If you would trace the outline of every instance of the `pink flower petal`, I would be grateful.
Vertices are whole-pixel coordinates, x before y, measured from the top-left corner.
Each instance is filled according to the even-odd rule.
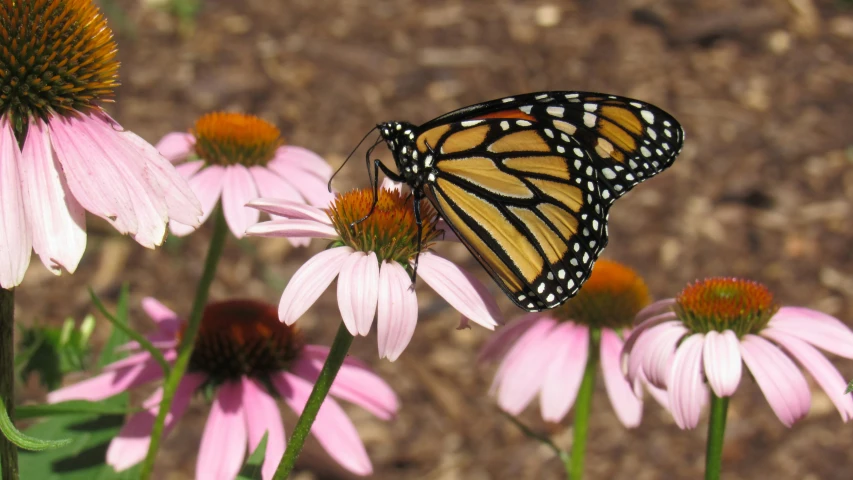
[[[271,197],[263,197],[249,202],[248,206],[270,214],[292,219],[312,220],[330,227],[332,224],[327,213],[321,209],[301,203],[288,200]]]
[[[222,205],[225,218],[233,234],[238,238],[242,238],[248,227],[257,223],[259,219],[259,212],[245,205],[259,196],[253,179],[247,168],[241,165],[232,165],[227,167],[224,182],[222,194]]]
[[[806,380],[793,361],[776,346],[767,340],[756,335],[748,334],[741,339],[741,352],[744,362],[752,374],[774,412],[783,424],[789,427],[795,422],[806,415],[810,407],[810,392]]]
[[[336,397],[353,403],[363,408],[383,420],[388,420],[395,415],[399,407],[399,403],[396,395],[389,385],[367,367],[356,362],[344,362],[330,390],[330,394]],[[315,382],[318,377],[328,351],[326,347],[326,353],[321,356],[304,354],[295,360],[290,370],[294,374],[299,376],[310,382]]]
[[[173,332],[177,332],[182,322],[179,318],[176,313],[164,305],[156,299],[152,297],[145,297],[141,302],[142,309],[157,325],[159,331]]]
[[[521,401],[531,395],[531,389],[541,380],[540,407],[544,421],[557,422],[562,420],[574,404],[589,358],[589,328],[569,321],[557,325],[542,342],[528,344],[527,351],[528,362],[522,363],[519,359],[515,372],[507,371],[503,381],[502,392],[508,397],[515,397],[515,415],[522,412]],[[519,388],[516,392],[503,392],[504,388],[508,390],[514,388]],[[512,400],[507,399],[502,405],[511,405]],[[508,382],[513,376],[519,382]],[[523,404],[529,403],[529,398]]]
[[[333,168],[319,155],[303,147],[293,146],[288,145],[278,149],[276,153],[273,161],[288,169],[294,167],[313,174],[322,180],[327,181],[333,175]]]
[[[732,330],[726,330],[721,333],[712,330],[706,334],[703,350],[703,361],[705,375],[710,386],[718,397],[727,397],[732,395],[737,389],[742,373],[742,363],[738,338]]]
[[[203,169],[189,179],[188,183],[192,191],[197,197],[200,203],[203,212],[199,220],[200,223],[204,223],[213,211],[220,197],[224,182],[225,170],[222,166],[214,165]],[[195,231],[195,227],[175,221],[170,221],[170,229],[173,234],[179,236],[184,236]]]
[[[424,252],[419,255],[418,274],[424,281],[453,307],[467,318],[491,330],[500,322],[501,314],[495,301],[481,282],[450,261],[430,252]]]
[[[809,371],[837,408],[844,423],[853,417],[853,397],[845,392],[847,384],[839,372],[826,357],[821,354],[818,350],[799,338],[771,327],[763,330],[762,335],[775,341],[791,354],[804,367]]]
[[[541,344],[547,336],[552,328],[558,323],[550,317],[538,313],[538,317],[532,325],[519,335],[516,341],[508,351],[502,360],[495,374],[489,393],[496,394],[501,387],[504,377],[515,368],[515,365],[522,359],[527,356],[527,350]],[[529,398],[527,402],[519,408],[524,409],[529,402]]]
[[[337,231],[332,227],[312,220],[296,219],[281,219],[257,223],[247,229],[246,236],[300,238],[307,237],[310,238],[316,238],[335,239],[339,237]]]
[[[638,325],[653,317],[672,311],[672,307],[677,301],[673,298],[668,298],[653,302],[645,307],[635,316],[634,325]]]
[[[191,178],[200,170],[205,166],[205,162],[201,160],[196,160],[194,161],[186,162],[175,166],[175,170],[185,179],[188,180]]]
[[[601,331],[600,358],[605,387],[616,414],[620,421],[628,428],[639,426],[642,416],[643,401],[635,395],[631,385],[622,373],[620,365],[620,358],[623,342],[613,330],[604,327]]]
[[[379,263],[374,252],[367,254],[363,252],[354,252],[343,262],[337,284],[338,302],[343,321],[351,335],[367,335],[373,322],[377,309],[379,273]]]
[[[321,406],[312,428],[311,432],[325,450],[335,461],[348,470],[358,475],[368,475],[372,473],[372,465],[357,431],[349,418],[340,406],[331,398],[327,397]],[[311,383],[293,374],[284,372],[280,375],[271,377],[272,382],[290,407],[300,416],[313,387]]]
[[[240,470],[246,451],[248,438],[245,408],[242,402],[243,396],[243,385],[238,382],[227,382],[220,386],[218,393],[211,407],[210,413],[206,423],[199,448],[196,466],[196,480],[232,480]]]
[[[392,261],[384,261],[380,268],[379,281],[377,325],[378,349],[380,358],[387,358],[391,361],[395,361],[407,346],[413,335],[417,322],[418,309],[417,300],[409,275],[400,264]]]
[[[672,414],[678,427],[682,429],[692,429],[697,426],[702,408],[707,402],[709,393],[704,381],[702,370],[702,353],[704,342],[704,334],[693,334],[686,338],[678,348],[675,354],[668,382],[669,388],[669,402]]]
[[[70,117],[53,117],[49,122],[51,142],[66,175],[70,189],[84,208],[106,219],[121,232],[132,234],[137,242],[150,248],[162,243],[166,223],[170,218],[184,223],[195,224],[201,212],[184,179],[179,176],[173,166],[149,144],[131,132],[125,130],[102,111]]]
[[[305,204],[305,200],[301,194],[294,188],[292,184],[280,176],[274,171],[265,167],[255,166],[249,169],[258,188],[259,196],[262,197],[279,199],[302,204]]]
[[[47,128],[40,120],[32,120],[29,124],[27,135],[22,154],[24,161],[19,164],[23,190],[24,207],[32,232],[32,247],[39,256],[43,264],[55,274],[60,274],[62,267],[70,273],[75,271],[84,252],[86,245],[85,211],[71,193],[53,153]],[[29,258],[29,252],[25,255]]]
[[[24,203],[26,195],[22,188],[22,180],[19,167],[24,160],[21,153],[14,135],[13,129],[4,115],[0,120],[0,287],[10,289],[20,284],[23,279],[30,260],[32,245],[32,237]]]
[[[631,331],[630,335],[625,340],[625,344],[623,348],[623,354],[630,354],[634,347],[634,343],[638,341],[645,331],[662,323],[672,321],[677,321],[678,319],[674,312],[670,311],[666,311],[662,313],[647,318],[640,323],[635,322],[635,326]]]
[[[286,443],[285,434],[279,408],[274,398],[267,392],[265,388],[254,380],[242,377],[242,402],[247,427],[248,447],[250,452],[254,452],[266,432],[268,436],[262,472],[263,479],[271,479],[285,450]]]
[[[162,378],[163,374],[159,364],[146,352],[142,352],[122,360],[122,365],[96,376],[51,392],[47,396],[48,403],[55,403],[70,400],[80,400],[99,401],[157,379]]]
[[[317,206],[324,207],[328,206],[334,198],[334,194],[328,191],[327,180],[321,178],[300,168],[295,168],[291,165],[282,162],[278,159],[274,159],[268,163],[268,167],[295,187],[300,194],[307,199],[310,204]]]
[[[502,357],[513,343],[517,340],[541,317],[552,318],[542,313],[529,313],[513,321],[498,329],[495,334],[491,335],[480,351],[477,358],[477,362],[488,362],[495,361]]]
[[[185,132],[172,132],[165,135],[154,147],[170,162],[177,162],[185,159],[193,152],[195,141],[193,135]]]
[[[145,458],[150,442],[151,429],[159,409],[159,400],[162,396],[162,387],[151,396],[148,401],[156,400],[153,405],[149,404],[145,411],[132,415],[122,428],[117,437],[112,440],[106,454],[106,462],[118,471],[123,471],[137,464]],[[166,418],[164,437],[168,434],[185,412],[196,389],[206,381],[206,377],[198,374],[188,373],[182,379],[176,391],[170,411]]]
[[[633,382],[638,377],[636,372],[640,369],[651,384],[662,388],[666,388],[672,366],[673,359],[678,343],[688,331],[681,322],[673,321],[658,324],[642,333],[642,337],[637,340],[629,357],[628,378]],[[628,338],[634,338],[635,330]]]
[[[349,247],[337,247],[319,253],[310,259],[295,272],[282,295],[279,307],[279,319],[288,325],[292,325],[298,318],[302,316],[327,288],[339,273],[345,259],[355,251]]]
[[[783,307],[773,316],[768,325],[792,335],[828,352],[847,358],[853,358],[853,331],[838,319],[824,313],[806,308],[792,307]]]

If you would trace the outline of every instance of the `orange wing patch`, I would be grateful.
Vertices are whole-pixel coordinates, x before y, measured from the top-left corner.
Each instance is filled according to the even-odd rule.
[[[510,211],[520,219],[536,239],[551,264],[555,264],[560,261],[568,249],[568,245],[540,218],[532,211],[525,208],[513,207],[509,207]]]
[[[452,134],[446,138],[441,147],[441,153],[446,154],[450,154],[468,150],[475,148],[481,144],[485,139],[490,129],[490,125],[482,125],[471,128],[463,129]],[[436,145],[430,142],[431,146]]]
[[[579,188],[574,186],[547,180],[529,178],[529,181],[547,195],[553,198],[573,211],[578,212],[583,205],[583,196],[582,192]]]
[[[540,135],[535,130],[524,130],[508,134],[503,136],[488,147],[489,152],[500,153],[521,151],[540,152],[546,152],[550,151],[550,147]]]
[[[512,110],[507,110],[489,113],[481,116],[473,117],[472,120],[481,119],[522,119],[534,122],[536,121],[536,118],[529,114],[517,109],[510,109]]]
[[[503,159],[503,165],[523,173],[536,174],[544,175],[561,179],[567,181],[571,180],[565,158],[557,156],[543,156],[539,157],[514,157]]]
[[[492,159],[482,157],[470,157],[462,159],[444,160],[440,162],[440,171],[452,174],[490,191],[503,195],[520,198],[533,198],[533,192],[528,189],[524,182],[517,177],[500,170]]]
[[[636,135],[642,134],[643,130],[643,124],[637,116],[629,110],[625,108],[616,106],[611,106],[607,105],[600,108],[600,114],[605,117],[614,122],[626,130]]]
[[[556,227],[565,239],[570,239],[576,234],[578,227],[578,220],[563,209],[553,204],[542,204],[537,207]]]
[[[440,125],[425,132],[418,136],[417,141],[417,148],[422,153],[427,153],[427,148],[426,144],[428,143],[430,147],[435,147],[443,136],[450,130],[450,125]]]

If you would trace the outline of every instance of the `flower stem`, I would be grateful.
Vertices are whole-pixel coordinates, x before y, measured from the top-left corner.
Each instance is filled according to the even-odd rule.
[[[570,454],[570,464],[566,470],[567,478],[573,480],[580,480],[584,472],[584,464],[588,434],[588,428],[595,383],[599,354],[600,331],[596,329],[590,329],[589,349],[586,367],[574,408],[573,442]]]
[[[298,420],[288,444],[272,480],[285,480],[291,472],[302,449],[305,441],[319,410],[329,391],[339,370],[347,355],[353,338],[343,323],[341,323],[329,353],[303,411]]]
[[[14,420],[14,407],[15,403],[14,394],[14,290],[0,288],[0,397],[5,405],[10,419]],[[17,447],[4,435],[0,435],[0,463],[2,467],[0,478],[7,480],[17,480],[19,476]]]
[[[171,371],[167,378],[163,387],[163,395],[159,411],[152,429],[150,445],[140,473],[140,479],[144,480],[150,478],[153,471],[154,464],[165,427],[165,421],[177,389],[183,376],[186,372],[200,326],[202,316],[208,297],[210,287],[214,279],[218,263],[222,253],[228,229],[221,207],[214,212],[215,220],[214,228],[203,270],[202,275],[197,286],[191,313],[179,347],[179,352]]]
[[[500,413],[510,420],[515,425],[527,436],[538,441],[552,450],[558,457],[564,465],[564,469],[568,472],[571,466],[570,459],[570,455],[565,451],[561,449],[549,438],[545,435],[537,433],[513,416],[506,412],[500,410]]]
[[[706,480],[719,480],[721,476],[722,462],[722,454],[727,415],[727,410],[729,397],[718,397],[712,391],[711,396],[711,403],[707,445],[705,477]]]

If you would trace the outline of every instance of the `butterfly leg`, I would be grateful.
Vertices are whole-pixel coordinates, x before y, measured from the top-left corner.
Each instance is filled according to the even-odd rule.
[[[378,181],[379,171],[381,170],[387,177],[396,182],[403,182],[404,178],[391,170],[382,163],[379,159],[374,159],[374,170],[372,178],[371,186],[373,190],[373,196],[371,206],[369,212],[363,217],[351,223],[349,228],[352,228],[367,219],[373,213],[378,202],[378,193],[379,185]]]
[[[422,232],[423,228],[420,207],[420,202],[423,197],[423,193],[418,190],[413,190],[414,199],[413,208],[417,230],[417,252],[415,256],[413,268],[411,276],[412,284],[411,288],[414,289],[416,282],[419,257],[422,247]]]

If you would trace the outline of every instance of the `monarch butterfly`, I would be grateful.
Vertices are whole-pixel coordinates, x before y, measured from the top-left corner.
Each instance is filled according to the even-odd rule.
[[[407,183],[415,197],[415,216],[419,219],[419,200],[428,198],[451,229],[514,303],[529,312],[556,307],[576,294],[591,273],[592,265],[608,242],[607,222],[610,205],[637,184],[669,167],[683,147],[684,133],[676,119],[656,106],[633,99],[605,94],[585,92],[550,91],[512,96],[458,109],[418,126],[404,122],[390,121],[376,126],[394,156],[397,172],[392,171],[379,160],[374,160],[373,184],[376,189],[379,169],[394,181]]]

